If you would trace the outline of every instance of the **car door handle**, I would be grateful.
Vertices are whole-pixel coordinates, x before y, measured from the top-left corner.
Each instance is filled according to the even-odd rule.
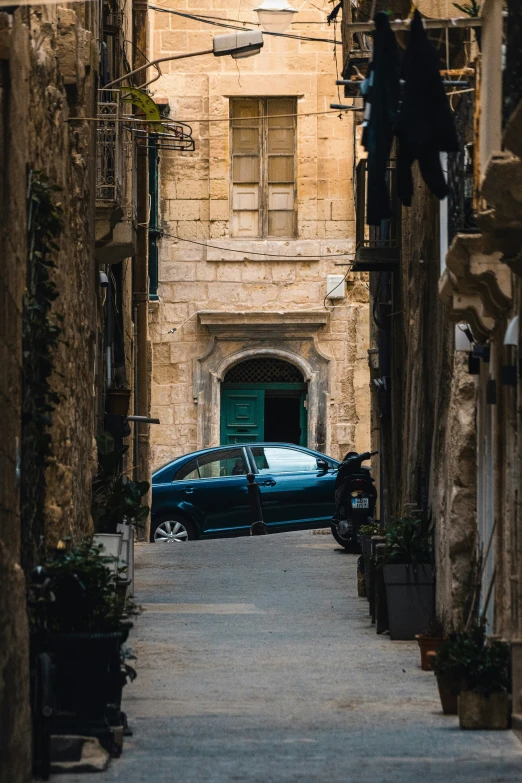
[[[186,494],[193,494],[194,492],[194,488],[190,487],[184,489],[185,493]]]
[[[276,485],[276,481],[271,479],[260,482],[259,481],[260,486],[266,486],[271,487]]]

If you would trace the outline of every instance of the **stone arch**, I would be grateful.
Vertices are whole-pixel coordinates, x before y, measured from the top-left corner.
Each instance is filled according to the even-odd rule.
[[[301,371],[304,381],[308,383],[312,379],[313,371],[309,363],[302,357],[289,350],[285,349],[268,347],[259,347],[255,348],[245,348],[230,356],[225,358],[217,370],[216,375],[219,381],[222,382],[228,370],[237,365],[249,359],[258,358],[278,358],[295,366]]]
[[[310,448],[325,451],[327,447],[327,414],[328,370],[329,360],[317,351],[312,338],[302,338],[295,340],[279,339],[280,345],[276,346],[259,341],[255,345],[247,339],[242,345],[229,341],[213,339],[205,355],[196,360],[194,375],[194,392],[195,400],[198,404],[198,449],[220,444],[220,426],[221,384],[228,369],[248,359],[264,357],[274,357],[295,365],[302,373],[304,382],[308,384],[308,425],[307,440]]]

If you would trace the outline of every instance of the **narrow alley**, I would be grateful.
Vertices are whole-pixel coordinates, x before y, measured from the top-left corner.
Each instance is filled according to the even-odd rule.
[[[417,642],[393,642],[376,634],[368,619],[366,600],[357,597],[355,557],[337,548],[330,536],[304,532],[273,536],[192,542],[187,545],[138,545],[136,556],[137,600],[145,609],[137,622],[131,641],[137,660],[138,679],[126,689],[124,704],[135,737],[127,739],[122,757],[111,762],[103,781],[134,783],[202,783],[316,781],[323,783],[386,781],[504,783],[520,780],[522,746],[511,732],[459,731],[457,717],[442,715],[434,675],[420,670]],[[97,774],[59,776],[61,783],[89,783],[100,780]]]

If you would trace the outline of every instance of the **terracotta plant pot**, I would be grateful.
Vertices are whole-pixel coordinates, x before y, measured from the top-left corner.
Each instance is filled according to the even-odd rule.
[[[443,713],[447,715],[458,715],[458,700],[461,684],[460,680],[449,674],[443,674],[436,677]]]
[[[505,730],[509,728],[509,694],[505,691],[494,692],[487,696],[470,691],[462,690],[458,699],[458,712],[460,729],[478,729]]]
[[[417,639],[420,650],[421,658],[421,669],[424,671],[433,671],[432,658],[429,654],[431,652],[435,652],[447,639],[440,637],[431,637],[420,634],[418,634],[414,637]]]
[[[106,389],[105,407],[106,413],[112,415],[117,415],[126,417],[128,414],[131,391],[130,389]]]

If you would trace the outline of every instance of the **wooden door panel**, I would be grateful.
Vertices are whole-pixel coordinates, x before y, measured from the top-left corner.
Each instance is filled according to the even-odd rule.
[[[263,439],[264,431],[264,390],[250,390],[222,389],[221,400],[221,438],[222,444],[259,441]]]

